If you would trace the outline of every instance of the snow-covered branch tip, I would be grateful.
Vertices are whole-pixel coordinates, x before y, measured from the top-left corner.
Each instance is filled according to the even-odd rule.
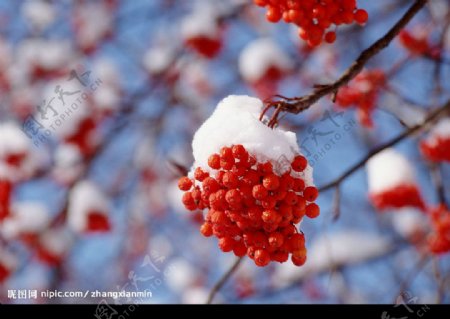
[[[389,31],[361,53],[348,69],[344,71],[340,78],[333,83],[324,85],[320,84],[314,86],[315,90],[311,93],[300,97],[287,98],[282,96],[275,96],[266,102],[267,109],[272,108],[276,109],[273,122],[276,122],[277,116],[281,111],[296,114],[298,114],[306,110],[323,97],[332,94],[332,100],[334,102],[340,88],[345,85],[358,75],[364,68],[367,62],[387,47],[400,32],[426,4],[429,0],[416,0],[414,3],[401,18]]]

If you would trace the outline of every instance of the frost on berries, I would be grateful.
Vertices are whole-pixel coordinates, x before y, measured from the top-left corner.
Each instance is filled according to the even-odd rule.
[[[392,208],[415,207],[425,211],[425,204],[421,196],[420,191],[415,179],[414,169],[411,164],[403,155],[392,149],[387,149],[374,156],[368,161],[367,165],[369,188],[369,196],[372,203],[377,209],[381,211]]]
[[[381,70],[365,70],[357,75],[354,80],[350,82],[347,86],[341,88],[338,92],[336,100],[336,104],[340,107],[345,109],[354,106],[357,110],[357,116],[360,123],[369,128],[373,126],[371,115],[378,101],[381,88],[385,85],[386,79],[384,72]]]
[[[431,161],[438,162],[443,161],[450,162],[450,118],[444,118],[439,121],[431,130],[428,137],[420,143],[420,148],[422,153],[427,159]]]
[[[239,257],[246,255],[253,259],[257,266],[267,266],[271,261],[286,262],[291,256],[292,263],[301,267],[306,261],[305,235],[296,228],[305,216],[315,219],[320,213],[319,206],[313,202],[318,198],[318,192],[312,182],[312,170],[304,156],[300,153],[295,134],[278,128],[272,129],[258,120],[264,104],[258,99],[245,96],[229,96],[221,102],[211,116],[194,135],[193,150],[195,162],[190,173],[179,180],[178,186],[184,193],[182,199],[184,206],[191,211],[203,211],[205,218],[200,230],[205,237],[216,236],[219,240],[219,248],[225,252],[232,252]]]
[[[256,5],[267,8],[266,18],[269,22],[276,23],[282,19],[287,23],[291,23],[298,26],[299,37],[308,43],[309,46],[315,47],[321,44],[323,40],[328,43],[333,43],[336,38],[336,28],[341,25],[356,23],[363,25],[368,21],[368,13],[362,9],[358,9],[356,0],[252,0]]]

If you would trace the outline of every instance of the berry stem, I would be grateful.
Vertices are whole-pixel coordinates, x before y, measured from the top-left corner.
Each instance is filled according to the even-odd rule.
[[[211,304],[215,296],[220,290],[232,275],[239,267],[241,263],[244,258],[242,257],[237,259],[231,267],[219,280],[212,288],[209,294],[206,304]]]

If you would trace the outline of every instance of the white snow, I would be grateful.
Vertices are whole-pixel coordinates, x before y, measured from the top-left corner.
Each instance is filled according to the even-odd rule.
[[[83,47],[88,47],[94,45],[106,35],[113,28],[112,15],[107,6],[101,3],[86,3],[79,6],[75,14],[76,23],[78,27],[77,37]]]
[[[193,266],[189,262],[182,258],[177,258],[170,261],[169,267],[171,267],[171,271],[166,277],[166,281],[169,288],[178,293],[185,291],[188,287],[192,287],[195,282],[197,278],[197,273]]]
[[[166,45],[159,45],[149,49],[144,55],[143,60],[143,64],[145,68],[149,73],[154,74],[159,74],[164,71],[167,70],[174,60],[174,50]]]
[[[60,68],[67,67],[72,55],[71,45],[69,41],[61,40],[49,40],[38,38],[32,38],[22,41],[18,47],[16,57],[17,55],[17,63],[22,64],[26,67],[29,63],[42,67],[47,70],[54,70]]]
[[[181,23],[181,32],[184,39],[199,37],[204,37],[212,39],[216,39],[218,37],[219,29],[216,19],[217,12],[214,11],[213,6],[207,6],[199,6],[196,8],[189,14],[184,17]]]
[[[30,141],[26,135],[16,123],[10,122],[6,122],[4,123],[0,123],[0,159],[10,154],[28,154],[30,147]]]
[[[282,174],[290,167],[289,164],[285,165],[279,165],[285,161],[290,163],[296,155],[301,154],[297,141],[295,132],[285,131],[279,127],[272,129],[258,120],[263,107],[262,101],[254,97],[233,95],[226,98],[220,102],[213,113],[195,133],[192,144],[194,159],[193,171],[196,167],[200,167],[206,171],[211,172],[212,170],[208,165],[208,159],[211,154],[218,153],[223,146],[229,146],[238,144],[242,144],[259,162],[271,161],[274,167],[278,169],[277,173]],[[309,165],[307,168],[300,176],[304,178],[307,185],[313,185],[312,173],[312,169]]]
[[[411,105],[406,104],[400,100],[397,96],[393,95],[386,95],[385,99],[385,103],[383,104],[383,108],[392,113],[409,127],[417,125],[422,124],[426,116],[426,112],[422,108]]]
[[[30,0],[23,3],[22,8],[22,13],[27,22],[30,22],[33,28],[35,28],[39,31],[46,28],[50,24],[55,20],[56,14],[53,4],[51,2],[39,0]]]
[[[407,185],[414,184],[415,182],[414,168],[405,156],[391,148],[389,148],[377,154],[370,159],[366,165],[368,174],[369,193],[375,193],[384,192],[400,185]]]
[[[427,138],[427,143],[433,146],[437,144],[438,143],[438,139],[450,139],[450,118],[442,118],[436,125],[432,127]]]
[[[83,99],[82,95],[84,88],[77,80],[67,81],[67,78],[60,78],[46,84],[42,92],[40,103],[41,106],[45,106],[44,101],[48,103],[52,100],[51,105],[58,114],[55,115],[51,109],[47,109],[47,119],[43,119],[40,113],[36,110],[35,117],[44,127],[46,129],[50,130],[53,136],[63,139],[77,132],[79,126],[81,122],[88,117],[93,115],[88,103],[87,99]],[[71,95],[67,94],[63,95],[64,101],[61,100],[55,90],[56,86],[60,86],[61,90],[66,93],[74,93]],[[85,94],[89,95],[89,92]]]
[[[306,264],[301,267],[297,267],[290,262],[276,265],[274,277],[274,283],[277,287],[281,287],[290,283],[295,280],[305,278],[311,275],[331,270],[343,265],[357,264],[377,257],[389,251],[391,245],[386,238],[376,234],[371,234],[363,231],[347,229],[336,233],[322,235],[315,240],[308,249],[307,260]]]
[[[105,111],[114,111],[118,108],[120,100],[120,95],[117,89],[110,85],[103,85],[95,90],[92,96],[93,98],[94,105],[97,109]]]
[[[11,271],[18,266],[18,261],[15,255],[14,255],[5,249],[1,246],[0,247],[0,264],[6,268]]]
[[[242,76],[246,81],[253,82],[260,80],[271,66],[283,71],[288,71],[293,68],[293,63],[289,56],[285,53],[280,48],[273,40],[266,38],[262,38],[253,41],[244,48],[239,57],[239,70]]]
[[[83,171],[84,164],[82,156],[78,147],[72,145],[66,144],[59,144],[54,153],[54,164],[52,173],[55,179],[65,184],[70,184],[74,181],[80,176]]]
[[[392,223],[393,227],[399,234],[405,238],[409,238],[414,235],[418,233],[425,232],[428,223],[428,219],[422,212],[417,209],[408,207],[408,208],[399,209],[393,214],[391,214],[392,218]]]
[[[61,228],[53,228],[45,232],[40,238],[40,243],[44,248],[47,251],[57,256],[62,256],[70,247],[73,242],[73,238],[68,231],[69,230],[59,227]]]
[[[114,62],[109,59],[103,58],[95,61],[92,71],[91,78],[95,79],[99,79],[106,84],[114,86],[119,88],[120,82],[120,75]]]
[[[76,231],[82,231],[86,230],[87,222],[87,217],[90,212],[94,211],[98,213],[107,214],[109,210],[109,202],[107,198],[97,185],[90,181],[85,180],[77,183],[72,190],[69,197],[68,216],[68,225]]]
[[[182,303],[185,304],[204,304],[207,300],[209,295],[209,291],[203,287],[192,287],[194,288],[190,288],[183,292],[182,299]],[[218,301],[215,298],[216,302]]]
[[[12,204],[12,215],[7,219],[0,226],[1,233],[7,238],[15,238],[21,234],[37,234],[46,228],[50,221],[50,217],[47,208],[39,202],[22,202]]]

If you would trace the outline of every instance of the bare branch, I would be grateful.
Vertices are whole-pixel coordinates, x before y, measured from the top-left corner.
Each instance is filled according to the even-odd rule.
[[[243,259],[243,257],[239,258],[238,258],[232,266],[220,279],[213,287],[211,290],[206,303],[211,304],[215,296],[220,290],[223,286],[228,280],[235,271],[237,270]]]
[[[395,145],[403,140],[408,137],[419,131],[429,124],[436,120],[437,118],[450,110],[450,99],[445,105],[434,111],[426,118],[422,124],[416,125],[410,128],[399,135],[390,141],[377,147],[371,151],[362,159],[346,171],[340,176],[333,181],[319,188],[320,191],[324,191],[335,187],[362,167],[375,155],[384,150]]]

